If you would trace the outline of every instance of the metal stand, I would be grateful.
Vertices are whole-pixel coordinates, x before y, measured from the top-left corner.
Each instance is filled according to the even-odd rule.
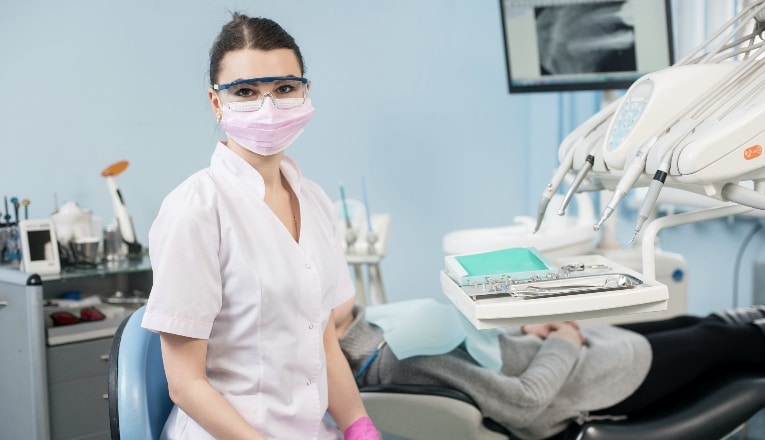
[[[358,303],[367,305],[367,291],[369,295],[369,301],[371,305],[385,304],[387,301],[381,275],[380,264],[387,251],[387,240],[390,216],[386,214],[376,214],[371,217],[372,230],[357,232],[346,228],[346,240],[345,247],[346,259],[354,274]],[[366,267],[366,281],[364,274],[364,267]]]

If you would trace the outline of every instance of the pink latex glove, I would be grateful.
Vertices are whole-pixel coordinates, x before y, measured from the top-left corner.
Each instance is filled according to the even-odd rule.
[[[361,417],[351,424],[344,432],[344,440],[379,440],[379,435],[372,421],[369,417]]]

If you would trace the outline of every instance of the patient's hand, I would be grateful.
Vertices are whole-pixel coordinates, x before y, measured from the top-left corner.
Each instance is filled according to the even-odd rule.
[[[548,336],[549,338],[555,337],[563,339],[568,341],[575,345],[579,349],[584,343],[584,338],[578,326],[579,325],[573,325],[576,323],[567,322],[562,323],[556,323],[560,324],[557,328],[551,331]]]
[[[548,337],[552,331],[556,330],[563,325],[568,325],[572,326],[578,330],[580,325],[575,321],[565,321],[563,322],[557,322],[541,324],[536,324],[526,325],[521,327],[522,332],[526,334],[532,334],[544,339]]]
[[[528,334],[535,335],[545,340],[551,331],[550,324],[532,324],[530,325],[525,325],[520,328],[524,334]]]

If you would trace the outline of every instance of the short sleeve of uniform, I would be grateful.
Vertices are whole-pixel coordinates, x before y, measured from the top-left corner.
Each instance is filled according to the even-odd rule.
[[[188,179],[165,198],[149,233],[149,250],[153,273],[153,285],[142,324],[146,329],[201,339],[209,339],[214,320],[221,308],[222,300],[221,275],[218,255],[220,230],[214,194],[205,174],[200,172]]]

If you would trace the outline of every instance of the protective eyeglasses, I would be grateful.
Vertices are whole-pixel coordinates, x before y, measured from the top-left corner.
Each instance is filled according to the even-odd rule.
[[[214,84],[213,89],[218,91],[223,105],[232,111],[250,112],[259,110],[264,105],[266,96],[270,97],[276,108],[285,109],[298,107],[304,104],[308,95],[307,90],[308,78],[286,76],[288,77],[264,77],[239,80],[223,84]]]

